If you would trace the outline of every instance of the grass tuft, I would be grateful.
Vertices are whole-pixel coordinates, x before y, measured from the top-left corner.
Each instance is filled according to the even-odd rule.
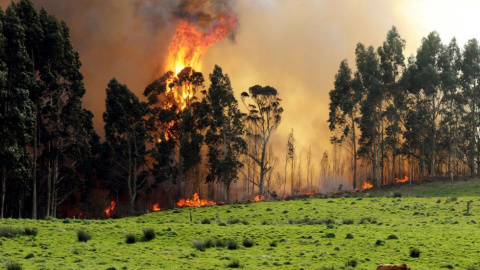
[[[247,237],[245,237],[242,242],[243,246],[246,247],[252,247],[254,243],[253,240]]]
[[[203,240],[193,240],[193,244],[194,248],[202,252],[204,252],[206,250],[207,246],[205,241]]]
[[[233,239],[228,239],[227,242],[227,248],[230,250],[235,250],[239,248],[239,246],[237,242]]]
[[[4,268],[5,266],[6,270],[21,270],[22,268],[22,267],[19,263],[9,260],[8,260],[4,263]]]
[[[77,229],[77,240],[80,242],[86,242],[91,239],[91,235],[86,231],[82,228],[81,227],[78,231]]]
[[[136,243],[136,239],[135,235],[131,233],[127,233],[126,235],[125,233],[125,239],[126,237],[125,243],[130,244]]]
[[[417,248],[410,248],[410,257],[415,258],[419,258],[420,256],[421,251]]]
[[[240,268],[241,266],[241,265],[238,259],[233,259],[228,265],[227,263],[227,267],[230,268]]]
[[[144,238],[148,241],[149,241],[155,238],[155,232],[153,228],[144,228],[143,230],[142,228],[143,235],[144,233]]]

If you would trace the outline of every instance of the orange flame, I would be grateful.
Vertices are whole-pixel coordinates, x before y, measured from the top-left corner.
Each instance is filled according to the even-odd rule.
[[[307,197],[308,196],[315,195],[315,193],[311,192],[306,192]]]
[[[209,201],[204,199],[200,199],[197,193],[195,193],[192,199],[180,199],[177,203],[176,205],[179,207],[200,207],[208,205],[216,205],[216,203],[212,201]]]
[[[158,203],[155,203],[152,207],[152,211],[154,212],[163,210],[160,208]]]
[[[252,201],[254,202],[265,201],[265,196],[263,195],[257,195]]]
[[[110,206],[106,206],[108,207],[104,210],[104,214],[105,213],[107,217],[110,217],[116,205],[116,203],[113,199],[110,203]]]
[[[167,60],[167,70],[172,70],[177,74],[186,67],[191,67],[196,70],[201,70],[202,59],[209,47],[218,41],[224,39],[229,32],[237,26],[237,20],[234,14],[226,10],[205,30],[197,30],[197,25],[188,18],[179,19],[176,31],[169,48],[169,52]]]
[[[368,183],[366,180],[361,188],[362,191],[365,190],[373,188],[373,184],[369,183]]]
[[[397,183],[401,183],[409,181],[409,177],[407,176],[406,175],[403,179],[395,178],[395,182]]]

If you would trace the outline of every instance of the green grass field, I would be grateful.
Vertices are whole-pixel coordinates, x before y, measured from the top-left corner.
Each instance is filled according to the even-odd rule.
[[[251,203],[240,205],[213,206],[201,208],[187,208],[157,212],[138,217],[111,220],[24,220],[6,219],[0,221],[0,253],[0,268],[14,269],[15,264],[21,265],[22,269],[220,269],[238,267],[246,269],[374,269],[381,263],[406,263],[413,269],[480,269],[480,180],[460,181],[453,182],[439,182],[410,186],[406,185],[331,198],[309,198],[287,201]],[[36,237],[20,234],[12,237],[5,233],[12,229],[23,231],[25,227],[38,229]],[[86,242],[78,242],[77,231],[82,228],[90,234],[91,239]],[[147,242],[141,231],[146,228],[154,228],[155,238]],[[136,243],[127,244],[125,235],[130,233],[136,236]],[[243,242],[246,237],[252,240],[253,247],[244,247]],[[411,248],[419,249],[420,253],[418,258],[411,257]],[[467,201],[470,201],[470,215],[466,215]]]

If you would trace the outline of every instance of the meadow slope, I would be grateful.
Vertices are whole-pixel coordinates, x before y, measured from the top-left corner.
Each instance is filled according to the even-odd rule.
[[[157,212],[137,217],[103,220],[23,220],[8,219],[0,220],[0,249],[0,269],[13,262],[20,264],[24,269],[219,269],[239,266],[246,269],[374,269],[381,263],[406,263],[413,269],[480,269],[480,180],[426,183],[412,186],[405,185],[336,197],[319,198],[311,197],[288,201],[264,202],[195,208],[186,208]],[[14,236],[5,234],[13,228],[23,233],[24,227],[38,229],[36,237],[22,234]],[[87,242],[78,242],[77,231],[82,228],[92,236]],[[154,229],[156,237],[149,241],[144,239],[142,231],[145,227]],[[127,244],[124,236],[129,233],[136,235],[137,243]],[[252,239],[253,247],[245,247],[242,243],[245,238]],[[419,258],[411,257],[411,248],[419,249]],[[471,201],[469,215],[466,213],[467,201]]]

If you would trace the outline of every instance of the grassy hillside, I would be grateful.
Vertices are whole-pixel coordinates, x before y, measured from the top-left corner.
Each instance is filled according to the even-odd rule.
[[[0,221],[0,234],[9,237],[0,237],[0,260],[3,265],[19,263],[24,269],[219,269],[238,266],[249,269],[374,269],[381,263],[406,263],[414,269],[480,269],[480,180],[426,183],[420,185],[395,187],[336,198],[308,198],[289,201],[252,203],[241,205],[214,206],[202,208],[187,208],[158,212],[138,217],[113,220],[60,220],[56,219],[35,221],[7,219]],[[156,237],[149,241],[144,239],[142,231],[145,227],[154,229]],[[78,242],[77,231],[82,228],[92,237],[86,242]],[[125,234],[132,233],[137,238],[137,243],[127,244]],[[24,227],[39,230],[36,236],[25,235]],[[420,251],[419,258],[411,257],[412,248]],[[470,215],[466,215],[467,201],[471,201]],[[243,242],[246,237],[245,244],[253,243],[253,247],[244,247]]]

